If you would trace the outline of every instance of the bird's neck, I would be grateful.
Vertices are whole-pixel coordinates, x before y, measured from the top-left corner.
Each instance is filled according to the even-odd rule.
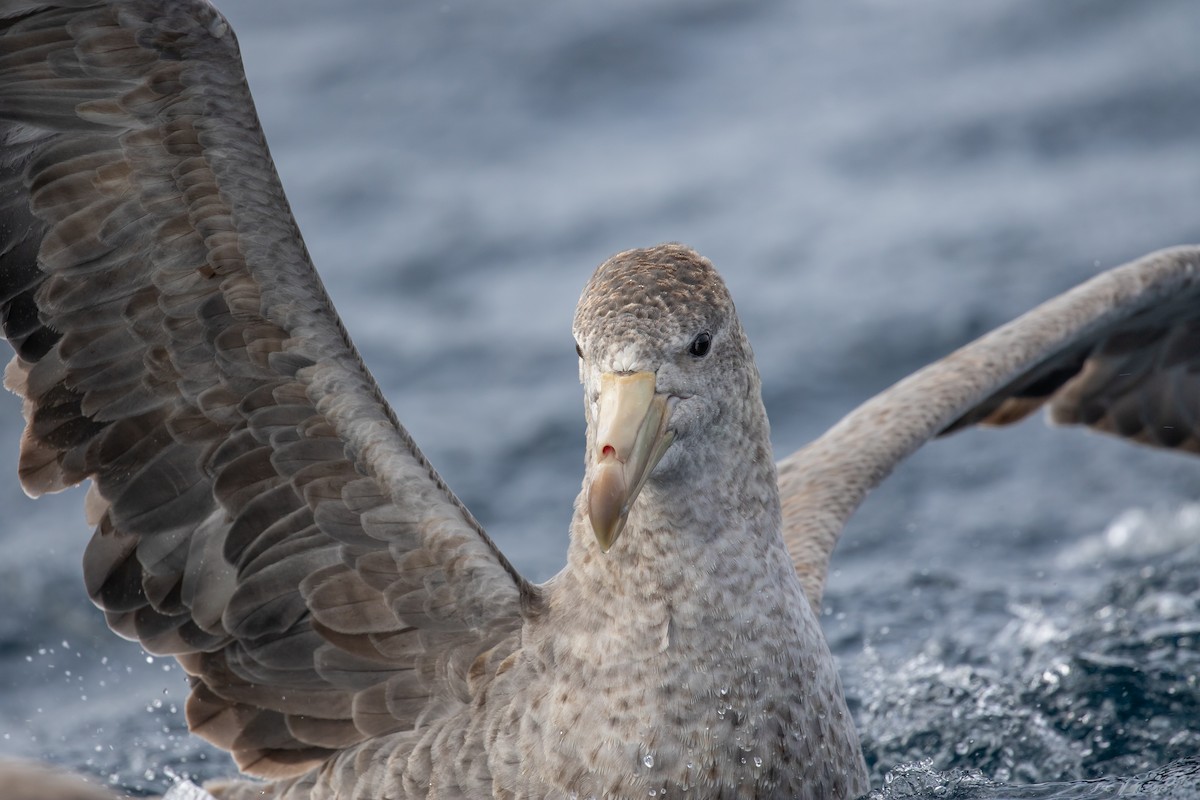
[[[630,510],[624,531],[607,553],[601,551],[587,519],[586,488],[577,501],[567,568],[559,577],[549,599],[569,618],[578,609],[587,609],[587,617],[578,623],[593,641],[610,640],[613,647],[641,651],[661,645],[669,627],[676,648],[690,649],[689,631],[739,630],[752,637],[766,608],[756,601],[748,606],[744,598],[769,594],[781,604],[805,603],[782,537],[777,481],[763,414],[761,436],[729,435],[730,441],[714,442],[708,453],[669,475],[650,479]],[[707,646],[696,641],[697,651]],[[794,608],[784,617],[793,618]]]
[[[665,477],[649,480],[632,506],[623,532],[608,553],[602,553],[588,523],[586,487],[576,502],[567,571],[594,590],[644,595],[645,600],[681,599],[703,589],[683,578],[719,572],[732,559],[766,558],[769,553],[785,553],[781,535],[780,505],[774,461],[764,434],[760,445],[746,439],[730,447],[712,447],[711,455]]]
[[[559,736],[544,755],[564,768],[585,771],[571,789],[600,796],[645,796],[650,789],[690,789],[712,797],[834,797],[848,794],[823,790],[843,779],[844,763],[861,772],[857,738],[847,715],[833,661],[780,536],[780,512],[773,465],[769,457],[743,461],[741,470],[719,473],[720,480],[685,493],[677,486],[648,484],[629,516],[627,527],[608,554],[599,552],[585,515],[577,511],[568,568],[548,584],[545,628],[527,630],[529,648],[554,698],[571,694],[576,705],[568,716],[552,705],[536,723]],[[829,730],[829,753],[811,754],[802,736]],[[581,705],[591,723],[582,730],[574,721]]]

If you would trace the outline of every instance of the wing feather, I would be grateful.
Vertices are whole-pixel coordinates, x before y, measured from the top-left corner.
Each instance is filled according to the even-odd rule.
[[[1200,453],[1200,247],[1186,246],[1156,252],[1102,274],[906,378],[858,407],[821,437],[779,463],[779,480],[783,502],[785,538],[813,606],[819,608],[830,556],[845,523],[865,497],[906,457],[932,438],[976,424],[1005,425],[1018,421],[1044,405],[1055,424],[1078,424],[1147,445]]]
[[[25,400],[19,476],[30,495],[54,492],[92,478],[86,509],[96,528],[85,555],[85,584],[114,630],[155,652],[175,655],[192,679],[187,718],[194,731],[232,752],[243,770],[266,776],[292,775],[379,734],[407,731],[469,702],[488,680],[465,681],[511,650],[524,612],[537,598],[421,455],[359,359],[316,276],[272,165],[244,78],[234,36],[216,10],[199,0],[6,0],[0,11],[0,315],[15,355],[4,382]]]

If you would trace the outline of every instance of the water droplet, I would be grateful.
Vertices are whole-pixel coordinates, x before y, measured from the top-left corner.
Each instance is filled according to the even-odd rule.
[[[642,762],[644,766],[648,768],[653,767],[654,763],[654,759],[652,755],[648,754],[643,757]]]
[[[761,768],[763,763],[762,759],[756,756],[752,759],[756,768]]]

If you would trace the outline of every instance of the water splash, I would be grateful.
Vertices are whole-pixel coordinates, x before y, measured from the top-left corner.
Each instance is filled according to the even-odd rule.
[[[1200,757],[1181,760],[1162,768],[1129,778],[1108,778],[1074,782],[1055,782],[1015,786],[999,784],[985,778],[976,771],[964,770],[936,771],[928,760],[900,765],[888,773],[884,787],[869,794],[869,800],[914,800],[934,797],[946,800],[1093,800],[1122,797],[1157,798],[1161,800],[1192,800],[1200,795]]]
[[[1001,784],[1088,780],[1103,775],[1134,775],[1200,752],[1200,730],[1187,721],[1200,718],[1200,551],[1196,546],[1179,551],[1168,569],[1153,560],[1123,562],[1089,598],[1057,608],[1051,598],[1024,598],[1009,604],[1010,622],[982,640],[970,628],[947,632],[927,643],[917,655],[891,661],[871,648],[847,677],[875,786],[892,764],[923,764],[940,776],[956,770],[973,770]],[[908,781],[922,771],[910,769],[902,773]]]

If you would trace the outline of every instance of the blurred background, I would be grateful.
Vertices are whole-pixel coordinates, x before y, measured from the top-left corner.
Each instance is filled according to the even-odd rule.
[[[842,3],[718,0],[397,3],[390,0],[220,0],[236,32],[272,152],[315,261],[354,339],[397,411],[435,466],[525,574],[542,581],[563,565],[572,502],[582,476],[583,424],[570,322],[579,291],[596,265],[616,251],[675,239],[711,257],[726,278],[758,356],[778,457],[784,457],[891,382],[1093,274],[1160,247],[1200,240],[1200,57],[1196,7],[1186,0],[1134,4],[1117,0],[848,0]],[[1200,552],[1200,462],[1069,430],[1049,430],[1036,419],[1012,430],[968,432],[925,448],[873,496],[853,521],[836,555],[824,619],[876,778],[907,763],[888,791],[904,795],[904,781],[956,788],[981,776],[1006,784],[1142,774],[1200,752]],[[21,420],[16,398],[0,398],[0,603],[0,753],[36,756],[92,773],[136,793],[162,789],[176,773],[209,778],[232,770],[225,758],[181,733],[182,671],[111,635],[81,589],[82,492],[29,502],[13,477]]]

